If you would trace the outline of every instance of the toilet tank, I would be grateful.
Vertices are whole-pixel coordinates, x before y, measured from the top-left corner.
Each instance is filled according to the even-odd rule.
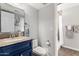
[[[38,45],[38,40],[36,39],[35,38],[32,42],[33,48],[37,47]]]

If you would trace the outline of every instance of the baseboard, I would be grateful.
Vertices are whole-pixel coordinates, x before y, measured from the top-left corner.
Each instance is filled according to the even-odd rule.
[[[70,47],[68,46],[63,45],[62,47],[64,47],[70,49],[77,51],[79,51],[79,49]]]

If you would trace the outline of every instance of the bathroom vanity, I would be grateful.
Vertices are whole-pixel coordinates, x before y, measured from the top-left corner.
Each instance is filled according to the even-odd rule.
[[[26,36],[26,31],[27,33],[29,28],[27,26],[27,22],[25,22],[25,14],[24,10],[18,8],[6,3],[1,4],[0,2],[0,56],[22,56],[20,55],[27,56],[31,56],[32,54],[32,39],[31,38]]]
[[[18,36],[17,38],[8,38],[0,40],[0,56],[31,56],[32,54],[32,39],[28,37],[22,39],[21,37],[21,40]]]

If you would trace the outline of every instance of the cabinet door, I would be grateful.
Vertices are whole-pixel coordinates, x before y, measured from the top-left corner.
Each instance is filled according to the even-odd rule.
[[[14,20],[14,14],[8,12],[2,11],[1,12],[1,32],[14,32],[14,22],[15,18]]]
[[[27,50],[20,54],[23,56],[32,56],[32,49],[28,49],[30,50]]]

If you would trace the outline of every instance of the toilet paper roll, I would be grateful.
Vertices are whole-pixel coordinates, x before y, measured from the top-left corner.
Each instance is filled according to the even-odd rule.
[[[50,46],[50,43],[48,42],[46,42],[46,45]]]

